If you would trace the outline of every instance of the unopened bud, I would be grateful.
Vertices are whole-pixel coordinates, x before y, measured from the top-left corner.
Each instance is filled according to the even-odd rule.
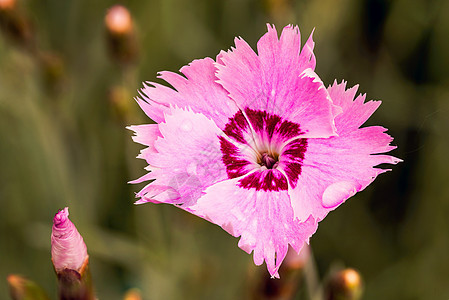
[[[292,11],[294,11],[291,0],[266,0],[264,1],[263,1],[266,11],[271,18],[281,21],[281,20],[290,19],[292,16]]]
[[[105,24],[109,51],[112,57],[120,63],[124,64],[132,62],[136,60],[138,55],[138,45],[132,17],[128,9],[120,5],[115,5],[108,10],[105,17]]]
[[[310,246],[306,244],[305,244],[298,254],[293,248],[289,247],[289,249],[283,263],[284,264],[286,268],[294,270],[299,269],[303,269],[305,265],[310,257]]]
[[[140,290],[139,290],[135,288],[131,288],[133,289],[129,289],[125,294],[123,300],[142,300],[141,294]]]
[[[109,9],[105,17],[105,23],[106,27],[111,33],[118,34],[125,34],[130,33],[133,29],[132,19],[130,14],[128,10],[123,6],[119,5],[115,5]]]
[[[126,121],[134,106],[131,106],[129,100],[132,96],[127,88],[123,86],[117,85],[111,87],[108,92],[108,99],[111,106],[113,112],[116,118],[121,121]]]
[[[58,212],[53,219],[53,223],[51,239],[51,252],[53,264],[56,271],[58,273],[65,269],[70,269],[81,273],[83,266],[87,263],[88,259],[87,248],[81,236],[73,223],[68,219],[69,213],[67,207]]]
[[[326,300],[357,300],[361,298],[362,292],[362,282],[360,274],[356,270],[348,268],[340,271],[332,275],[327,285],[326,292],[327,295]]]
[[[61,91],[64,85],[66,77],[65,71],[65,67],[63,59],[59,55],[52,53],[44,52],[39,55],[40,63],[42,74],[43,83],[49,92],[57,92]]]
[[[88,265],[88,258],[87,249],[82,237],[79,233],[75,226],[68,218],[69,214],[67,207],[58,212],[53,219],[53,223],[51,239],[51,251],[53,264],[58,277],[59,299],[66,300],[95,300],[91,278]]]
[[[264,273],[259,284],[253,292],[252,299],[262,300],[274,300],[293,299],[296,292],[300,286],[303,269],[311,255],[309,245],[305,245],[300,251],[299,254],[291,247],[289,247],[284,260],[279,270],[280,278],[276,280]]]
[[[34,32],[28,19],[21,10],[19,10],[16,4],[16,0],[0,0],[0,27],[6,36],[12,40],[13,42],[26,49],[33,52],[35,50],[34,39]]]
[[[16,6],[16,0],[0,0],[0,10],[5,11],[9,10],[13,10]]]
[[[49,300],[48,296],[42,288],[32,281],[25,278],[19,275],[10,274],[12,275],[8,275],[7,279],[10,291],[11,298],[14,300]]]

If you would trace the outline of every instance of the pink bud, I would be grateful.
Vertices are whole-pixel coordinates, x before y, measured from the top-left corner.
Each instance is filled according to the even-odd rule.
[[[123,6],[119,5],[115,5],[109,9],[105,17],[105,21],[106,27],[111,33],[116,34],[126,34],[132,31],[133,28],[131,15],[127,8]]]
[[[61,272],[64,269],[70,269],[81,273],[81,270],[88,258],[87,249],[82,237],[77,230],[75,226],[68,218],[69,213],[68,210],[68,206],[58,212],[53,219],[53,223],[51,239],[51,252],[53,265],[57,273]]]
[[[0,10],[5,10],[5,11],[9,10],[13,10],[16,6],[16,0],[0,0]]]

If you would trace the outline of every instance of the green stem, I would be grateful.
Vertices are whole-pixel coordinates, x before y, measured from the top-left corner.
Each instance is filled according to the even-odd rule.
[[[322,300],[324,295],[322,286],[320,283],[319,277],[312,249],[310,246],[310,255],[305,265],[304,269],[304,273],[305,281],[307,288],[310,300]]]

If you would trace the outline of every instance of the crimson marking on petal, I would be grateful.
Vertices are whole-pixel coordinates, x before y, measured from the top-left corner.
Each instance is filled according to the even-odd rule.
[[[251,163],[246,160],[242,159],[239,149],[233,144],[224,138],[225,137],[219,136],[220,143],[220,147],[223,154],[222,160],[226,167],[227,174],[229,178],[234,178],[239,177],[248,173],[248,171],[245,167]]]
[[[307,140],[299,138],[302,133],[299,125],[272,114],[263,111],[246,108],[244,112],[238,111],[226,124],[224,132],[228,137],[219,136],[222,160],[226,167],[227,174],[229,179],[243,177],[238,181],[240,187],[248,189],[254,188],[258,190],[271,191],[282,191],[288,189],[288,183],[295,187],[300,175],[305,152],[307,148]],[[251,146],[251,155],[247,150]]]
[[[289,180],[290,185],[294,188],[295,187],[301,173],[301,169],[307,147],[307,139],[295,139],[285,146],[285,150],[281,153],[281,157],[286,160],[285,161],[283,169]]]
[[[284,121],[278,130],[279,134],[287,139],[289,139],[304,133],[300,130],[300,129],[298,124],[288,121]]]
[[[274,134],[282,138],[282,140],[287,140],[299,135],[304,133],[300,130],[300,125],[286,120],[282,120],[282,118],[276,115],[270,114],[265,111],[257,111],[247,108],[246,107],[245,112],[251,124],[256,132],[265,132],[270,139],[270,141]]]
[[[231,118],[229,118],[229,122],[227,123],[223,132],[228,136],[233,138],[237,141],[243,144],[247,143],[243,135],[243,131],[247,129],[248,125],[246,119],[241,111],[239,111]]]
[[[271,170],[257,171],[250,174],[246,176],[238,181],[240,187],[247,189],[255,188],[258,192],[260,190],[267,191],[280,191],[287,190],[288,186],[287,181],[284,175],[278,170],[273,169]]]

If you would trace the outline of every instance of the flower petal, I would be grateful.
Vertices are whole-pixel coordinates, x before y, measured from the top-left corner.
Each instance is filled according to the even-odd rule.
[[[148,158],[150,153],[158,152],[154,146],[155,141],[158,137],[162,137],[157,124],[146,124],[144,125],[136,125],[125,127],[128,129],[134,131],[136,135],[132,136],[133,141],[145,145],[149,147],[141,150],[139,156],[138,154],[137,158],[145,159],[148,163],[147,157]],[[144,176],[136,180],[129,182],[131,183],[139,183],[148,180]]]
[[[148,148],[151,152],[155,152],[156,150],[154,147],[154,142],[155,142],[157,138],[161,136],[160,132],[158,128],[158,124],[147,124],[143,125],[137,125],[125,127],[128,129],[134,131],[136,135],[132,137],[133,141],[137,143],[139,143],[143,145],[148,146]]]
[[[254,252],[254,261],[257,266],[265,261],[269,272],[273,277],[278,277],[278,270],[287,252],[289,243],[298,253],[304,243],[308,241],[310,236],[316,231],[317,223],[311,218],[304,222],[295,221],[289,197],[286,191],[276,192],[267,192],[260,190],[239,188],[237,178],[218,183],[206,189],[205,194],[190,208],[192,212],[222,227],[232,235],[236,237],[241,236],[238,246],[248,253]]]
[[[257,49],[262,66],[273,67],[275,63],[278,70],[292,71],[300,73],[309,68],[313,70],[315,69],[316,60],[313,52],[314,42],[313,42],[312,33],[301,51],[300,32],[298,26],[289,25],[284,28],[279,39],[274,25],[267,24],[268,31],[265,35],[261,37],[257,44]]]
[[[345,114],[339,114],[335,119],[338,134],[345,132],[352,131],[360,127],[377,109],[380,105],[382,101],[369,101],[365,103],[365,95],[360,95],[354,100],[358,87],[358,85],[346,90],[346,82],[344,81],[339,84],[334,80],[334,84],[328,88],[329,94],[335,105],[341,107]]]
[[[245,41],[239,38],[235,39],[236,47],[228,52],[222,52],[217,59],[217,71],[218,82],[229,92],[229,96],[234,100],[241,110],[248,108],[264,111],[281,116],[300,125],[302,130],[306,133],[305,137],[326,137],[335,135],[335,127],[333,121],[333,104],[322,82],[312,68],[315,64],[312,50],[313,42],[310,38],[306,46],[300,53],[299,31],[297,27],[285,27],[279,41],[275,27],[268,26],[268,32],[258,41],[258,56]]]
[[[195,60],[188,65],[181,68],[180,72],[186,76],[171,72],[161,72],[159,77],[169,83],[174,89],[156,83],[148,82],[146,86],[141,90],[141,99],[138,99],[138,103],[150,118],[159,123],[164,121],[164,113],[169,110],[170,105],[175,105],[181,108],[189,107],[196,112],[201,113],[214,120],[220,129],[227,123],[228,117],[232,116],[238,110],[234,102],[229,99],[226,92],[222,86],[216,83],[216,69],[214,62],[211,58]]]
[[[162,202],[182,204],[186,207],[192,204],[198,199],[205,188],[223,179],[227,179],[225,166],[221,160],[222,155],[218,136],[224,135],[214,122],[202,114],[196,113],[189,109],[171,108],[166,114],[164,123],[157,125],[161,136],[154,143],[155,152],[145,152],[145,158],[150,165],[151,172],[135,182],[146,180],[156,179],[137,194],[141,199],[137,203],[152,202]]]
[[[312,216],[318,220],[322,220],[328,212],[335,208],[357,192],[362,190],[374,180],[378,174],[389,171],[373,167],[384,163],[395,164],[402,161],[392,156],[379,154],[396,149],[389,144],[393,140],[386,132],[385,128],[377,126],[358,128],[374,111],[379,104],[373,102],[363,103],[364,97],[357,97],[354,102],[355,88],[344,91],[344,84],[332,87],[330,95],[336,103],[342,106],[343,112],[335,118],[338,136],[322,139],[308,139],[306,152],[302,162],[301,171],[296,187],[289,185],[289,192],[296,217],[300,220],[305,220]]]
[[[300,66],[304,66],[305,70],[307,68],[312,68],[310,69],[315,70],[316,63],[316,59],[314,54],[313,52],[314,44],[315,44],[313,40],[313,30],[307,41],[304,45],[302,50],[301,51],[299,59],[299,64]]]

